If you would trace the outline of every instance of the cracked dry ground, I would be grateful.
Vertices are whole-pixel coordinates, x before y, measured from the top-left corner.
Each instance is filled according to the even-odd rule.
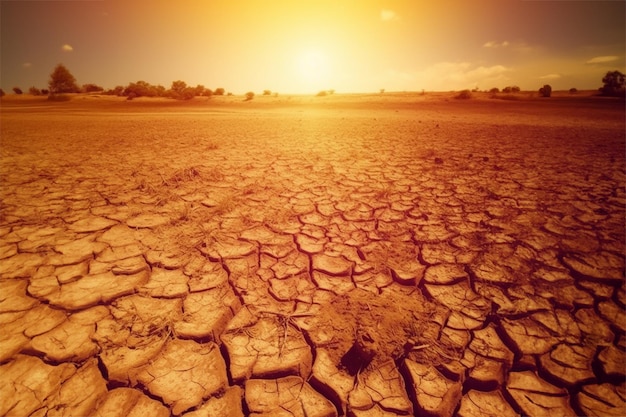
[[[134,108],[126,113],[105,110],[4,108],[2,112],[0,264],[0,416],[329,416],[345,414],[355,416],[427,415],[432,416],[621,416],[626,415],[624,243],[624,106],[610,103],[565,105],[557,101],[515,102],[473,101],[406,105],[308,106],[211,112],[194,106],[188,112]]]

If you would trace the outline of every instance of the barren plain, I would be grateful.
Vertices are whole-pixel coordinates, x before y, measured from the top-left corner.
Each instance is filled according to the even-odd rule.
[[[626,416],[625,157],[625,103],[591,96],[538,98],[454,100],[451,94],[386,94],[317,97],[197,98],[188,102],[84,96],[55,104],[40,98],[3,97],[0,122],[0,416],[398,416]]]

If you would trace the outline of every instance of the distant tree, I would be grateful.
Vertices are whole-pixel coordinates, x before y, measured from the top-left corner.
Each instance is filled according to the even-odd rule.
[[[251,92],[247,92],[245,95],[246,98],[245,101],[249,101],[253,99],[255,95],[255,93],[250,91]]]
[[[489,89],[489,93],[496,94],[500,92],[499,88],[496,87]]]
[[[225,89],[220,87],[221,88],[216,88],[214,92],[212,93],[215,95],[220,95],[220,96],[225,94]]]
[[[264,90],[263,93],[263,95],[270,95],[272,94],[271,90]]]
[[[549,97],[551,96],[552,88],[551,86],[546,84],[541,88],[539,89],[539,93],[541,97]]]
[[[204,95],[205,87],[202,85],[198,84],[194,89],[194,92],[195,96],[200,96]]]
[[[133,98],[138,97],[154,97],[158,95],[157,87],[153,86],[148,83],[144,81],[138,81],[136,82],[131,82],[128,86],[123,89],[122,95],[129,97],[132,93]]]
[[[233,93],[231,92],[229,92],[225,95],[229,96],[233,96]]]
[[[512,86],[511,88],[511,92],[514,93],[519,93],[521,91],[520,87],[516,86]]]
[[[95,84],[89,83],[87,84],[83,84],[82,88],[83,92],[87,93],[96,92],[100,92],[104,91],[104,88]]]
[[[569,91],[570,94],[575,94],[579,91],[575,88],[570,88]]]
[[[29,88],[29,94],[31,95],[38,96],[42,94],[41,90],[33,86]]]
[[[13,89],[14,93],[19,95],[23,94],[23,91],[18,87],[13,87]]]
[[[47,95],[49,94],[49,90],[47,89],[41,89],[41,94],[43,95]]]
[[[185,89],[187,88],[187,84],[183,81],[179,80],[175,81],[173,81],[171,87],[171,91],[177,94],[182,94]]]
[[[214,94],[212,90],[208,88],[205,88],[205,89],[202,95],[205,96],[209,97],[213,95]]]
[[[326,90],[323,90],[319,91],[316,95],[316,96],[321,97],[326,96],[328,94]]]
[[[599,89],[602,95],[607,96],[625,96],[625,75],[619,71],[608,71],[602,80],[604,85]]]
[[[4,89],[0,89],[0,97],[3,97],[5,94],[6,93],[2,90]]]
[[[79,92],[80,90],[76,83],[76,79],[64,65],[58,64],[50,75],[49,85],[50,93],[51,95],[62,93],[72,93]]]
[[[508,86],[502,89],[503,94],[504,93],[508,94],[512,92],[512,87]]]

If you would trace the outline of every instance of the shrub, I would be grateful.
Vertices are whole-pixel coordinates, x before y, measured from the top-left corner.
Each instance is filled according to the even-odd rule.
[[[321,90],[323,91],[320,91],[315,95],[319,97],[325,96],[327,95],[327,91],[325,90]]]
[[[29,88],[29,94],[31,95],[38,96],[42,94],[41,90],[33,86]]]
[[[19,95],[23,94],[23,91],[18,87],[13,87],[13,89],[14,93]]]
[[[499,88],[496,87],[489,89],[489,93],[496,94],[500,92]]]
[[[518,93],[521,91],[519,86],[506,86],[502,91],[502,92],[507,94],[514,93]]]
[[[47,95],[49,94],[49,90],[45,89],[41,89],[41,94],[43,95]]]
[[[205,88],[205,89],[202,95],[205,96],[209,97],[213,95],[214,93],[211,89]]]
[[[470,90],[468,89],[464,89],[466,90],[462,90],[455,98],[460,99],[468,99],[472,98],[472,94]]]
[[[0,90],[0,97],[2,97],[6,94],[5,93],[1,88]]]
[[[607,96],[625,96],[625,75],[619,71],[610,71],[603,77],[602,81],[604,85],[599,89],[602,95]]]
[[[272,94],[271,90],[264,90],[263,93],[263,95],[270,95]]]
[[[95,84],[89,83],[88,84],[84,84],[82,87],[82,90],[87,93],[96,92],[100,92],[104,91],[104,88]]]
[[[49,86],[51,94],[68,93],[75,93],[80,91],[80,90],[76,83],[76,79],[64,65],[58,64],[50,75]]]
[[[154,86],[144,81],[138,81],[134,83],[131,82],[126,88],[124,88],[121,94],[127,97],[134,93],[134,97],[153,97],[157,96],[161,94],[162,95],[165,90],[163,86]],[[116,91],[118,88],[116,86]]]
[[[579,91],[575,88],[570,88],[569,91],[570,94],[575,94]]]
[[[223,88],[216,88],[214,92],[212,93],[215,95],[220,95],[220,96],[225,94],[225,89]]]
[[[249,101],[253,99],[255,94],[254,93],[254,92],[249,91],[251,92],[247,92],[245,95],[246,98],[245,101]]]
[[[541,97],[550,97],[551,95],[552,89],[550,85],[544,85],[543,87],[539,89],[539,93]]]

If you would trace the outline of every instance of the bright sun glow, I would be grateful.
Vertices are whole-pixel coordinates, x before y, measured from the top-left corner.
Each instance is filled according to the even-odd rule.
[[[319,51],[313,50],[303,51],[298,57],[296,64],[299,82],[303,90],[327,89],[332,87],[327,85],[330,77],[330,64],[327,56]]]

